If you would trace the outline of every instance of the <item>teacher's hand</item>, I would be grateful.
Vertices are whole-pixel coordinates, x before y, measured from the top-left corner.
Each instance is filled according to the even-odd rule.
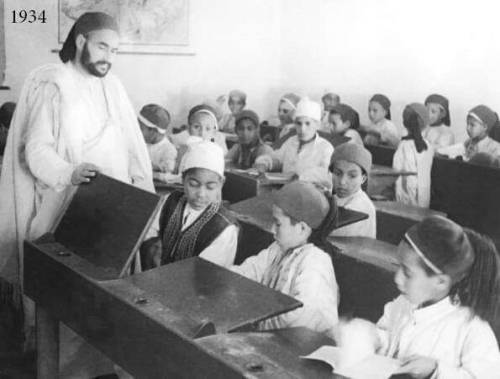
[[[74,185],[78,185],[84,183],[90,182],[91,178],[94,178],[99,170],[99,169],[96,165],[89,163],[82,163],[76,167],[73,172],[71,178],[71,183]]]

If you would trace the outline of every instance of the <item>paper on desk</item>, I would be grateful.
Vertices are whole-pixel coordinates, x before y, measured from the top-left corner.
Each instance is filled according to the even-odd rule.
[[[388,379],[400,366],[399,361],[394,359],[379,355],[372,354],[349,367],[342,367],[341,363],[342,349],[334,346],[323,346],[310,354],[301,358],[319,360],[327,363],[334,368],[335,373],[354,379]]]
[[[289,181],[291,180],[294,174],[287,173],[271,172],[267,172],[266,171],[265,176],[268,180],[279,181],[285,181],[283,182]]]
[[[154,172],[153,175],[154,179],[156,179],[162,182],[170,184],[182,184],[182,177],[180,174],[174,175],[176,174],[158,172]]]

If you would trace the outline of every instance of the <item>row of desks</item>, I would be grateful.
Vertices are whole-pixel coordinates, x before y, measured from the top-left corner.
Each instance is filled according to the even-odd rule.
[[[124,216],[119,213],[142,213],[157,206],[152,196],[139,190],[116,181],[98,177],[91,185],[81,186],[54,234],[34,243],[25,242],[25,291],[37,304],[39,378],[57,378],[58,322],[62,321],[95,347],[137,378],[183,377],[190,378],[295,377],[306,378],[315,377],[336,378],[327,365],[298,359],[300,355],[308,354],[321,345],[334,343],[322,335],[303,329],[284,330],[266,333],[241,333],[257,321],[299,307],[300,303],[294,299],[198,258],[193,258],[131,276],[121,275],[131,253],[123,250],[134,249],[133,236],[140,239],[143,231],[133,225],[118,224],[110,228],[128,229],[128,240],[107,238],[110,225]],[[391,276],[394,269],[394,247],[380,242],[376,247],[382,252],[372,252],[372,263],[368,260],[370,244],[367,240],[337,241],[339,253],[335,264],[340,287],[350,291],[366,290],[353,284],[359,278],[351,275],[351,267],[366,267],[359,272],[366,274],[381,272]],[[91,207],[80,208],[94,191],[116,195],[103,203],[97,197]],[[341,309],[363,315],[363,307],[341,300]],[[75,239],[74,225],[92,238],[92,242]],[[378,313],[389,298],[381,299],[367,291],[364,297],[379,298]],[[109,251],[113,251],[114,259],[102,259]],[[382,290],[384,296],[394,295]],[[111,207],[108,201],[118,202]],[[95,254],[89,254],[88,246]],[[385,258],[377,259],[381,253]]]
[[[445,213],[449,218],[462,225],[470,227],[490,236],[500,248],[500,198],[499,194],[500,182],[500,169],[472,164],[467,162],[440,157],[434,157],[431,173],[431,209]],[[392,166],[392,160],[396,149],[384,146],[366,146],[372,153],[374,163],[379,165]]]

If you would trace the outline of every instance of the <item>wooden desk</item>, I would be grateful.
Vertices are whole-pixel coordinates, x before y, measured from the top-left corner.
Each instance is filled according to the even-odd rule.
[[[384,241],[397,245],[401,240],[408,229],[416,223],[421,222],[424,218],[437,215],[446,217],[446,213],[426,208],[404,204],[393,201],[373,201],[376,209],[377,225],[377,238]]]
[[[381,241],[364,237],[330,237],[329,242],[340,250],[333,258],[333,262],[340,293],[339,313],[341,316],[366,318],[376,323],[383,313],[384,305],[400,294],[394,283],[394,275],[398,267],[397,252],[397,246]]]
[[[302,305],[299,301],[275,291],[269,291],[269,288],[200,258],[196,257],[167,265],[122,279],[142,290],[150,297],[165,306],[189,317],[200,323],[212,322],[217,332],[222,333],[234,331],[251,324],[297,308]]]
[[[278,173],[268,173],[261,175],[254,175],[250,174],[245,170],[229,169],[225,171],[226,180],[222,192],[222,198],[232,203],[240,202],[240,201],[254,197],[272,192],[272,190],[281,188],[285,184],[289,183],[291,180],[291,176]]]
[[[371,169],[368,181],[368,186],[367,193],[371,196],[377,195],[381,195],[384,190],[389,187],[393,186],[395,182],[399,176],[416,175],[416,172],[396,170],[391,167],[382,165],[374,164]]]
[[[373,164],[388,166],[392,167],[393,159],[394,153],[395,155],[396,148],[387,146],[379,145],[365,145],[366,149],[370,151],[372,155]]]
[[[241,370],[247,370],[249,377],[256,377],[267,376],[275,378],[345,378],[345,377],[332,373],[332,368],[324,362],[303,359],[299,357],[309,354],[323,345],[334,345],[334,341],[320,333],[314,332],[306,328],[292,328],[259,333],[235,333],[201,338],[196,340],[197,344],[215,354],[222,356]],[[251,366],[246,362],[252,362]]]

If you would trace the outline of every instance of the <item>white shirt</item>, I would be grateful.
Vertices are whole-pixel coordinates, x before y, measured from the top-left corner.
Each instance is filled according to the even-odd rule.
[[[459,156],[463,157],[464,161],[469,161],[472,157],[474,155],[478,153],[485,153],[491,155],[495,157],[500,157],[500,143],[487,136],[475,144],[475,150],[474,154],[468,156],[466,147],[470,142],[470,138],[463,143],[453,145],[438,149],[438,153],[443,154],[453,159]]]
[[[349,137],[351,140],[347,142],[352,142],[357,144],[363,146],[363,141],[359,133],[354,129],[347,129],[345,133],[344,134],[345,137]]]
[[[491,379],[500,377],[500,354],[497,341],[489,324],[478,317],[471,317],[469,308],[453,305],[448,297],[435,304],[419,309],[417,309],[402,295],[385,306],[383,315],[377,324],[382,344],[382,353],[388,356],[399,358],[404,358],[413,355],[420,355],[430,357],[438,361],[438,367],[432,378],[437,379]]]
[[[199,257],[224,267],[229,267],[234,264],[237,247],[238,237],[238,229],[236,225],[231,224],[223,230],[223,232],[207,247],[199,254]],[[204,209],[199,211],[194,209],[187,202],[182,217],[183,224],[181,230],[183,231],[189,226],[200,216]]]
[[[399,176],[395,184],[395,189],[396,201],[406,204],[429,208],[430,203],[431,171],[434,153],[434,148],[427,143],[428,149],[418,153],[415,144],[413,140],[402,140],[395,153],[393,159],[393,168],[397,170],[414,172],[418,175],[409,175]]]
[[[453,145],[454,141],[454,136],[452,132],[450,127],[442,124],[438,126],[429,126],[423,130],[422,134],[423,138],[427,141],[436,149],[448,146]]]
[[[239,266],[233,266],[231,270],[276,290],[291,296],[304,303],[304,307],[264,321],[259,324],[259,329],[263,330],[303,326],[319,332],[329,331],[338,321],[337,307],[338,303],[338,288],[333,267],[332,261],[329,255],[314,245],[309,243],[288,252],[283,252],[277,242],[273,242],[267,249],[263,250],[257,255],[248,258]]]
[[[307,143],[301,147],[299,152],[300,141],[296,135],[295,135],[286,140],[280,148],[269,155],[262,155],[256,159],[255,164],[264,164],[268,171],[275,171],[279,170],[285,173],[292,173],[297,175],[299,180],[311,182],[318,184],[331,190],[332,182],[331,175],[328,170],[328,168],[333,150],[333,146],[325,139],[317,135],[313,141]]]
[[[177,155],[177,151],[173,144],[165,136],[162,140],[155,144],[147,144],[148,151],[150,156],[153,167],[153,171],[168,173],[173,171],[175,167],[176,159]]]
[[[352,210],[362,212],[368,215],[368,219],[363,220],[334,230],[329,236],[342,236],[365,237],[376,238],[376,210],[373,203],[366,193],[361,188],[357,192],[350,196],[343,198],[334,195],[337,205]]]
[[[372,134],[367,134],[364,140],[366,144],[376,145],[381,144],[397,147],[399,142],[401,138],[400,132],[396,126],[392,121],[387,119],[384,119],[379,122],[375,124],[372,124],[372,127],[376,129],[381,135],[378,137]]]

